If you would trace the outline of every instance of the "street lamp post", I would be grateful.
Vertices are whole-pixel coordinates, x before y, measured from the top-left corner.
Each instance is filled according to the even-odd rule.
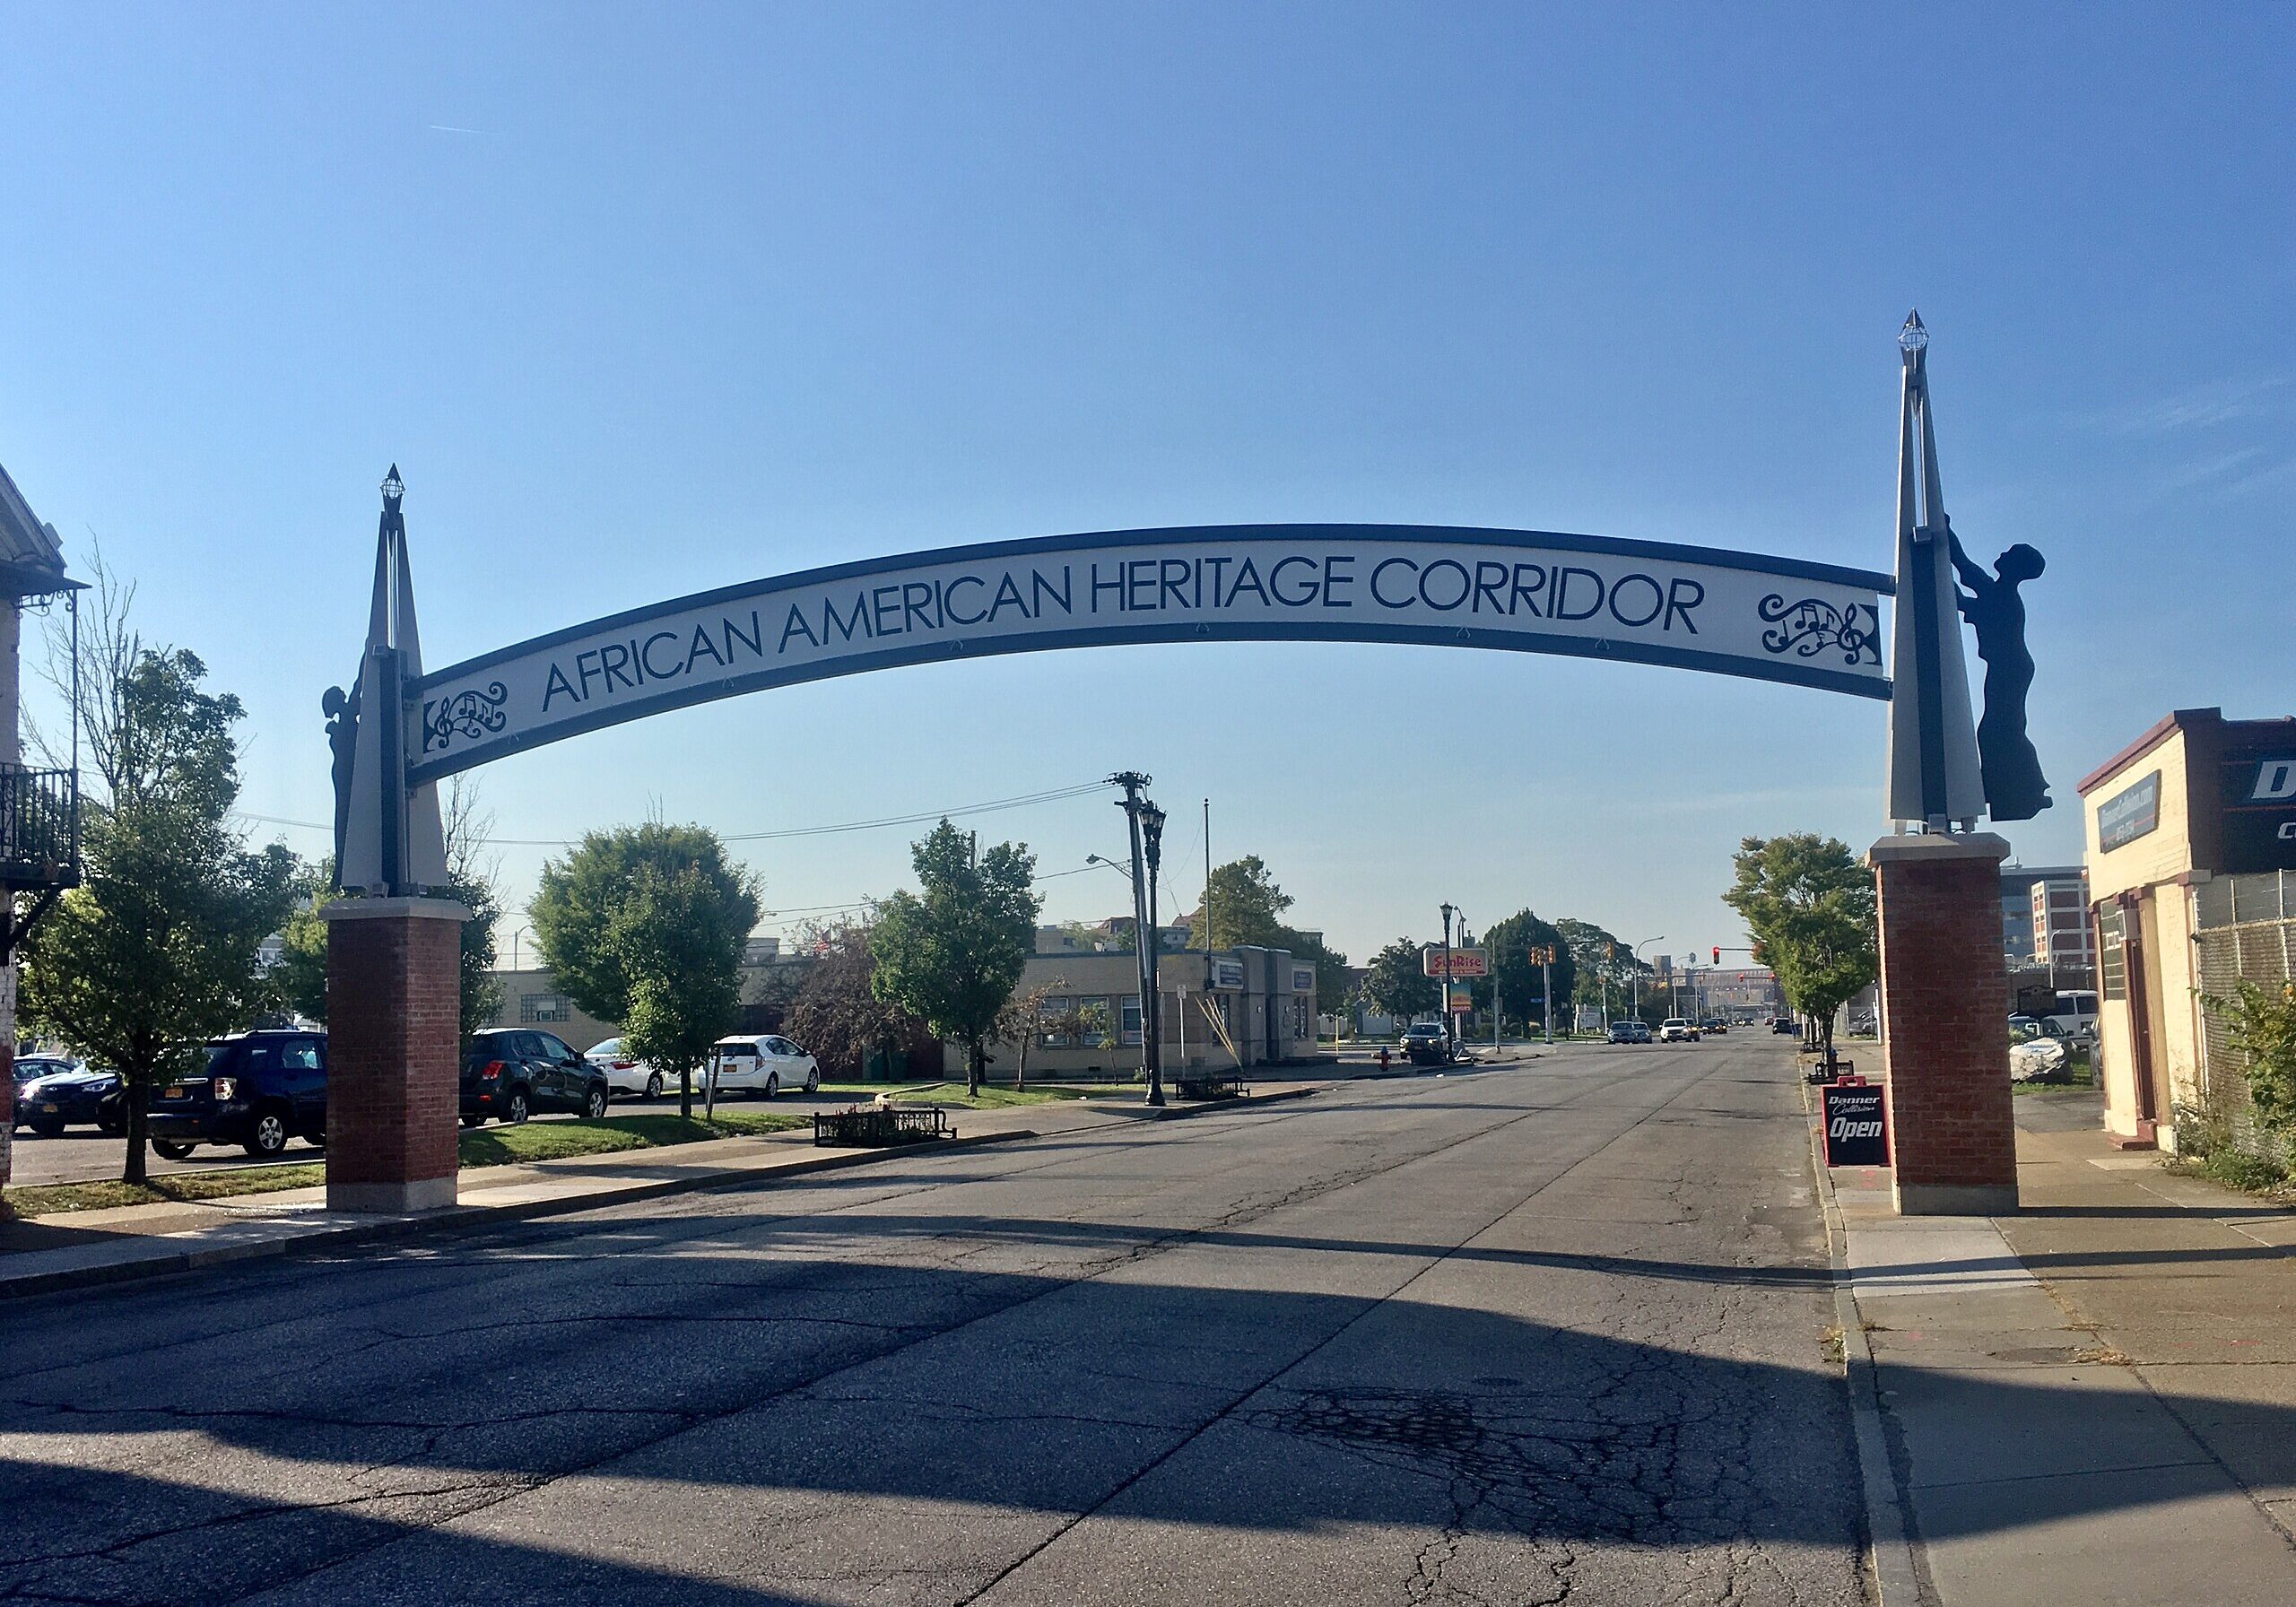
[[[1165,1104],[1152,1028],[1154,1009],[1153,933],[1149,929],[1148,885],[1143,842],[1144,812],[1153,807],[1142,795],[1151,777],[1140,772],[1124,771],[1109,776],[1109,783],[1124,788],[1126,795],[1116,803],[1127,815],[1135,905],[1135,943],[1137,966],[1144,1078],[1147,1085],[1146,1103],[1156,1108]]]
[[[1637,964],[1631,973],[1631,1010],[1636,1019],[1639,1021],[1639,951],[1641,948],[1653,943],[1665,941],[1664,935],[1644,940],[1633,946],[1632,956]]]
[[[1452,923],[1457,908],[1448,901],[1440,905],[1443,935],[1442,943],[1443,960],[1440,983],[1440,1017],[1444,1029],[1447,1062],[1456,1059],[1456,1027],[1451,1010],[1450,986],[1452,966]]]

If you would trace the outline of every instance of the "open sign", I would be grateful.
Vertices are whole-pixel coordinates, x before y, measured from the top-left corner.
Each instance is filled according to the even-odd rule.
[[[1880,1167],[1889,1165],[1884,1089],[1878,1085],[1831,1084],[1821,1088],[1821,1114],[1824,1125],[1826,1161],[1829,1167],[1862,1166]]]

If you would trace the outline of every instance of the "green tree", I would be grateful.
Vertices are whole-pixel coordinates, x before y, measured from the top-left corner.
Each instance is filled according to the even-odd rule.
[[[924,1020],[934,1032],[964,1045],[970,1092],[978,1096],[985,1072],[987,1047],[1032,951],[1040,899],[1032,890],[1034,860],[1023,845],[1004,843],[977,854],[975,838],[944,819],[926,838],[913,845],[912,856],[921,891],[899,891],[881,905],[873,940],[877,966],[872,984],[879,997]]]
[[[91,747],[106,796],[84,804],[83,880],[36,928],[23,957],[22,1001],[25,1017],[91,1061],[117,1068],[126,1083],[127,1124],[125,1181],[144,1181],[150,1087],[160,1078],[195,1071],[205,1039],[244,1027],[275,997],[260,967],[257,948],[287,915],[295,862],[281,845],[252,852],[227,821],[239,787],[234,727],[245,713],[236,696],[204,692],[205,665],[188,650],[149,650],[129,637],[130,650],[112,658],[83,716],[102,721]]]
[[[2205,1004],[2224,1022],[2231,1047],[2245,1058],[2244,1077],[2258,1125],[2276,1136],[2296,1130],[2296,980],[2268,987],[2249,980],[2240,980],[2232,996],[2204,995]]]
[[[1734,858],[1737,880],[1723,898],[1745,921],[1756,942],[1755,960],[1772,968],[1790,1005],[1818,1026],[1822,1048],[1831,1061],[1834,1012],[1876,977],[1878,963],[1875,895],[1872,873],[1858,864],[1847,844],[1813,833],[1795,833],[1770,838],[1746,838]]]
[[[1317,980],[1317,1009],[1319,1013],[1339,1014],[1346,1008],[1348,990],[1347,955],[1331,948],[1317,934],[1284,928],[1274,946],[1290,951],[1295,960],[1313,964]]]
[[[841,923],[819,930],[813,941],[816,952],[786,1017],[786,1029],[812,1053],[828,1075],[860,1077],[871,1051],[891,1052],[917,1038],[923,1024],[907,1012],[877,997],[873,984],[876,969],[872,927],[859,923]]]
[[[270,980],[284,1007],[307,1020],[324,1025],[327,1018],[326,982],[327,925],[317,914],[321,906],[333,897],[333,856],[299,864],[290,886],[291,910],[281,928],[283,952],[270,972]]]
[[[1437,1010],[1441,1000],[1438,982],[1425,976],[1421,942],[1407,936],[1399,938],[1377,952],[1370,962],[1364,986],[1364,997],[1380,1012],[1406,1023],[1421,1015]]]
[[[691,1071],[707,1057],[691,1058],[687,1035],[700,1020],[715,1020],[711,1038],[731,1029],[738,998],[738,972],[744,940],[759,916],[758,888],[752,873],[730,859],[720,838],[707,828],[652,823],[590,832],[564,856],[546,862],[528,913],[539,949],[561,991],[596,1019],[620,1024],[633,1055],[680,1072],[681,1111],[691,1115]],[[637,1047],[639,1035],[659,1032],[667,1047],[658,1058]],[[682,910],[703,923],[692,934],[673,932],[668,923]],[[645,1029],[632,1020],[636,985],[646,979]],[[678,969],[690,963],[702,969],[689,974]]]
[[[1526,908],[1492,925],[1483,934],[1482,945],[1490,951],[1492,977],[1473,985],[1478,1008],[1491,1005],[1494,982],[1499,1006],[1514,1009],[1527,1021],[1534,1009],[1545,1009],[1544,982],[1540,967],[1529,960],[1533,947],[1552,945],[1557,952],[1552,969],[1552,1000],[1558,1023],[1567,1017],[1576,985],[1576,959],[1561,929]]]
[[[1205,903],[1205,916],[1214,949],[1255,946],[1282,947],[1289,932],[1279,918],[1295,901],[1275,884],[1264,861],[1257,855],[1248,855],[1217,867],[1212,873]]]
[[[714,864],[697,858],[673,868],[640,861],[614,906],[606,942],[628,983],[627,1004],[622,1018],[623,1049],[631,1057],[679,1075],[682,1115],[691,1116],[691,1074],[707,1063],[716,1039],[733,1029],[739,1003],[740,966],[747,936],[758,918],[758,901],[748,873],[736,868],[722,882],[718,873],[727,870],[721,854]],[[714,1116],[715,1080],[709,1107]]]
[[[1573,956],[1575,980],[1571,997],[1575,1004],[1602,1006],[1607,1003],[1613,1005],[1629,997],[1636,977],[1648,977],[1651,966],[1634,957],[1631,944],[1594,923],[1561,916],[1553,923]]]

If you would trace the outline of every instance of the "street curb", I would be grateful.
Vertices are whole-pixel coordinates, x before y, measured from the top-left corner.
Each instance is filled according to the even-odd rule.
[[[38,1273],[0,1274],[0,1300],[126,1282],[247,1260],[282,1256],[314,1247],[332,1248],[389,1241],[439,1232],[523,1221],[682,1194],[851,1168],[919,1153],[920,1146],[900,1145],[814,1157],[767,1169],[729,1168],[684,1178],[667,1179],[602,1193],[500,1205],[469,1203],[423,1215],[322,1228],[300,1234],[248,1244],[222,1245],[163,1253],[115,1264]],[[1040,1137],[1031,1129],[952,1139],[922,1148],[927,1154]]]
[[[1822,1140],[1808,1082],[1797,1075],[1796,1082],[1805,1114],[1811,1168],[1826,1227],[1836,1321],[1841,1333],[1845,1375],[1862,1481],[1876,1594],[1882,1607],[1918,1607],[1923,1599],[1917,1540],[1889,1454],[1882,1417],[1876,1363],[1856,1298],[1846,1255],[1846,1227],[1823,1157]]]
[[[1033,1129],[1017,1129],[918,1146],[906,1145],[822,1155],[765,1169],[736,1168],[593,1194],[501,1205],[465,1203],[437,1212],[317,1229],[288,1237],[158,1253],[130,1261],[44,1273],[11,1274],[0,1270],[0,1300],[106,1286],[243,1261],[283,1256],[312,1247],[336,1248],[404,1239],[428,1234],[514,1223],[677,1194],[874,1164],[888,1160],[1044,1137]],[[1146,1121],[1162,1121],[1303,1099],[1324,1090],[1320,1085],[1111,1119],[1064,1130],[1070,1133],[1103,1131]]]

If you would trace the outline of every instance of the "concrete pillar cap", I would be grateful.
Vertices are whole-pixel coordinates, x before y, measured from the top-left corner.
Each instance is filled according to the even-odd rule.
[[[1866,852],[1866,862],[1870,867],[1893,862],[1897,863],[1970,859],[2005,860],[2013,850],[2005,838],[1993,833],[1951,834],[1895,834],[1878,838]]]
[[[465,923],[474,917],[470,909],[450,899],[425,897],[394,897],[390,898],[342,898],[322,905],[317,912],[322,920],[329,922],[376,919],[428,919]]]

